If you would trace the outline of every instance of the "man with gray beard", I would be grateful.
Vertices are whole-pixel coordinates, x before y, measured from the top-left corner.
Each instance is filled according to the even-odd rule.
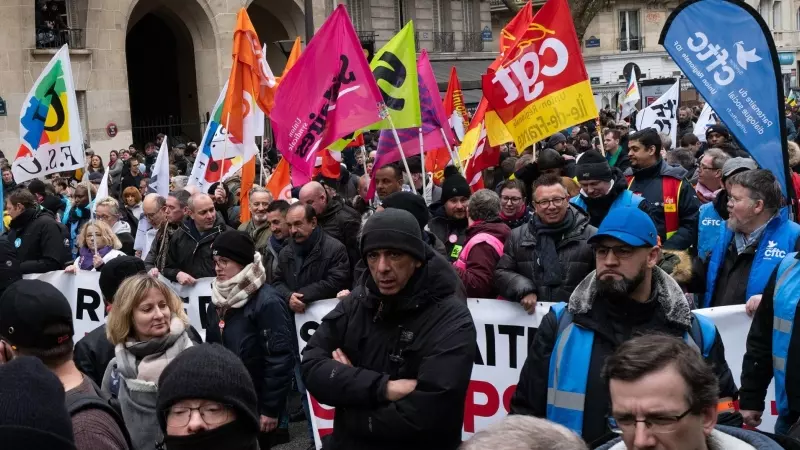
[[[522,369],[517,389],[511,400],[511,412],[545,418],[565,426],[581,436],[593,448],[614,437],[607,420],[610,401],[607,387],[600,375],[605,360],[624,342],[641,334],[662,333],[683,338],[702,353],[705,360],[712,366],[719,383],[720,398],[719,411],[722,424],[740,426],[742,418],[731,406],[739,393],[725,359],[723,342],[712,321],[691,312],[687,301],[678,283],[657,266],[660,256],[657,227],[646,213],[634,207],[621,207],[614,210],[601,224],[597,234],[588,240],[595,253],[596,271],[591,273],[575,288],[568,302],[554,304],[541,323]]]

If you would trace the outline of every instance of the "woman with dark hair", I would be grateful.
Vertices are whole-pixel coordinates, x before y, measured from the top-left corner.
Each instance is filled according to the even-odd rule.
[[[88,172],[91,173],[97,172],[100,173],[104,173],[106,170],[101,156],[94,154],[96,155],[92,155],[89,163]]]

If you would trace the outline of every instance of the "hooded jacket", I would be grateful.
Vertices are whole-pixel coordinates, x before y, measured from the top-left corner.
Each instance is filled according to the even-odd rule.
[[[392,450],[396,449],[439,450],[454,450],[460,446],[465,400],[475,355],[476,331],[464,297],[458,291],[461,284],[451,266],[426,245],[426,260],[397,295],[390,297],[380,295],[369,272],[365,273],[357,287],[324,318],[303,352],[301,371],[307,388],[320,402],[337,408],[332,434],[324,441],[325,450]],[[400,379],[416,379],[416,390],[394,403],[386,400],[387,382]],[[352,363],[352,367],[333,361],[331,354],[337,347],[343,350]]]
[[[578,208],[570,205],[575,217],[574,227],[564,234],[562,239],[556,243],[556,249],[563,271],[564,281],[561,286],[554,290],[544,286],[539,286],[535,276],[538,272],[537,265],[541,263],[537,255],[537,239],[531,222],[512,231],[504,247],[504,254],[500,259],[495,270],[495,286],[499,294],[507,300],[518,302],[525,296],[532,293],[536,294],[540,302],[555,302],[567,300],[574,289],[594,268],[594,253],[586,241],[597,232],[596,228],[590,225],[588,215]]]
[[[190,219],[186,220],[170,239],[165,266],[162,272],[165,277],[172,281],[177,281],[178,272],[184,272],[195,278],[212,277],[216,275],[211,247],[212,243],[219,234],[230,229],[217,215],[215,224],[200,237],[194,221]]]
[[[23,274],[42,273],[63,269],[66,264],[72,259],[69,235],[65,226],[56,221],[53,213],[45,209],[37,208],[28,208],[11,221],[8,233],[8,240],[16,248],[17,256]]]
[[[580,191],[580,198],[586,206],[586,211],[589,216],[591,225],[598,228],[608,214],[613,203],[627,188],[627,182],[621,170],[612,168],[613,184],[609,192],[603,197],[594,199],[586,196],[583,190]],[[638,208],[649,215],[651,214],[651,207],[648,201],[644,199],[638,204]]]
[[[494,269],[502,254],[498,254],[489,243],[480,243],[472,247],[465,262],[466,266],[463,270],[455,267],[456,271],[466,288],[468,297],[473,298],[492,298],[497,296],[494,287]],[[488,234],[498,239],[501,243],[505,243],[512,230],[498,218],[494,221],[475,224],[467,229],[465,246],[469,245],[470,240],[480,234]]]
[[[654,166],[630,172],[635,178],[628,188],[643,197],[653,206],[651,216],[656,226],[664,249],[685,250],[696,242],[697,223],[700,205],[693,187],[685,178],[687,172],[684,168],[671,166],[660,159]],[[677,232],[668,240],[666,236],[665,218],[663,209],[664,204],[662,180],[664,176],[684,180],[679,189],[677,202],[679,225]]]
[[[345,204],[343,200],[339,197],[335,197],[329,199],[325,210],[318,217],[318,221],[321,229],[340,242],[345,246],[348,257],[351,270],[352,270],[360,257],[359,252],[358,236],[361,228],[361,216],[356,210]]]
[[[323,231],[319,227],[315,230],[318,234],[307,255],[302,258],[296,255],[296,245],[292,242],[287,243],[279,254],[277,269],[273,275],[273,285],[284,300],[288,300],[293,292],[298,292],[304,295],[302,301],[306,304],[323,299],[334,298],[338,292],[350,286],[351,272],[348,260],[347,252],[343,244]],[[308,239],[315,239],[314,234]]]
[[[650,332],[660,332],[681,337],[691,328],[692,314],[680,286],[657,266],[653,270],[651,298],[647,303],[640,303],[628,298],[610,299],[596,295],[596,277],[594,271],[582,281],[569,298],[568,309],[573,315],[573,323],[593,331],[595,336],[591,349],[586,349],[586,357],[590,358],[585,403],[582,436],[587,443],[605,443],[611,437],[616,437],[609,428],[606,417],[609,412],[610,399],[607,387],[600,375],[605,360],[624,342],[638,335]],[[546,417],[548,380],[550,360],[557,339],[558,321],[554,312],[549,311],[541,323],[521,372],[517,389],[511,400],[511,413]],[[732,375],[725,359],[724,347],[718,331],[706,361],[711,364],[714,372],[719,380],[720,398],[730,397],[736,400],[738,392]],[[720,415],[720,422],[741,425],[741,416],[737,413],[724,413]]]

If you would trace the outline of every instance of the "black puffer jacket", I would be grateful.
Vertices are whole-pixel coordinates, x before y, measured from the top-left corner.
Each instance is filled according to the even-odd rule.
[[[38,208],[28,208],[10,222],[8,234],[8,240],[16,248],[17,256],[23,274],[44,273],[63,269],[66,263],[71,261],[71,249],[69,243],[69,235],[65,226],[56,221],[53,213],[45,209]]]
[[[318,228],[317,241],[306,257],[302,259],[302,264],[298,266],[295,244],[291,242],[285,246],[279,255],[278,267],[273,276],[273,285],[284,300],[288,300],[293,292],[298,292],[304,295],[302,301],[307,304],[322,299],[334,298],[339,291],[346,289],[350,286],[351,272],[346,249],[342,243]],[[314,239],[313,235],[308,239]]]
[[[352,270],[360,257],[359,250],[359,243],[358,238],[361,225],[361,216],[356,210],[345,204],[343,200],[339,197],[329,199],[327,207],[318,218],[319,225],[324,231],[345,245],[351,270]]]
[[[577,287],[568,302],[568,310],[573,316],[573,323],[595,332],[592,348],[583,350],[589,360],[582,437],[592,448],[618,436],[609,429],[607,418],[609,411],[610,399],[607,386],[600,376],[605,360],[624,342],[638,335],[656,332],[682,337],[689,330],[694,319],[680,286],[660,268],[653,268],[651,299],[645,304],[627,298],[611,299],[596,296],[596,281],[594,272]],[[553,311],[547,313],[540,325],[523,366],[517,388],[511,400],[511,413],[547,417],[547,397],[550,360],[557,338],[558,322]],[[719,397],[736,399],[738,394],[737,388],[725,358],[724,344],[717,331],[707,359],[719,381]],[[722,413],[719,422],[726,425],[741,426],[741,414]]]
[[[468,225],[467,219],[457,220],[447,217],[445,210],[444,204],[439,203],[435,203],[430,206],[432,217],[428,222],[427,229],[432,233],[444,244],[449,259],[452,263],[457,260],[461,250],[465,244],[466,240],[466,232]]]
[[[295,361],[294,357],[295,351],[293,327],[288,305],[270,285],[264,285],[252,295],[242,308],[229,308],[225,311],[219,309],[212,303],[208,305],[207,313],[208,327],[206,331],[206,341],[210,343],[219,343],[236,354],[243,361],[254,383],[259,403],[259,414],[275,418],[283,411],[290,386]],[[224,320],[224,329],[219,328],[221,313]]]
[[[301,371],[308,390],[321,402],[337,408],[332,434],[324,442],[325,450],[391,450],[395,449],[438,450],[454,450],[460,445],[465,399],[475,355],[476,331],[463,295],[456,293],[461,283],[450,265],[426,246],[426,263],[418,269],[401,292],[391,298],[380,296],[370,274],[366,272],[358,287],[324,318],[303,352]],[[416,389],[401,400],[390,402],[385,399],[388,380],[417,379]],[[331,354],[337,348],[341,349],[352,362],[352,367],[333,361]]]
[[[178,272],[184,272],[195,278],[212,277],[216,275],[212,253],[211,246],[217,235],[231,228],[226,225],[218,215],[213,227],[200,236],[192,219],[186,220],[170,239],[168,252],[164,268],[162,272],[165,277],[172,281],[177,281]]]
[[[570,205],[575,217],[575,223],[571,231],[567,232],[555,246],[563,270],[564,282],[555,290],[538,284],[535,276],[538,272],[536,265],[540,263],[536,250],[537,239],[532,226],[532,222],[513,230],[504,247],[504,253],[497,265],[495,272],[495,288],[502,297],[518,303],[524,296],[532,293],[536,294],[538,302],[553,302],[566,301],[576,287],[594,268],[594,253],[586,241],[597,232],[596,228],[590,225],[588,216],[580,209]]]

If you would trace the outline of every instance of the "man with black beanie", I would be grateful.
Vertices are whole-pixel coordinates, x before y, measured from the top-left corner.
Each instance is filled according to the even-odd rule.
[[[76,343],[73,358],[78,369],[93,380],[98,386],[102,384],[102,379],[108,364],[115,356],[114,346],[108,340],[106,334],[106,325],[102,324],[89,333]],[[129,256],[120,256],[110,261],[102,267],[99,280],[99,285],[107,312],[111,307],[116,291],[125,279],[136,274],[145,272],[145,265],[141,259]]]
[[[182,352],[165,367],[159,378],[158,387],[157,410],[164,413],[157,417],[165,436],[164,441],[167,450],[259,450],[259,420],[257,395],[247,370],[239,357],[218,344],[207,344],[192,347]],[[201,414],[194,414],[192,409],[197,409]]]
[[[306,387],[321,403],[337,407],[332,433],[324,438],[324,449],[396,450],[413,448],[419,450],[454,450],[460,446],[465,400],[475,354],[476,331],[466,303],[462,285],[452,267],[423,242],[419,225],[410,212],[391,208],[375,213],[365,224],[360,242],[361,255],[369,268],[350,295],[341,300],[321,323],[304,349],[301,368]]]
[[[623,174],[618,168],[611,168],[607,160],[597,150],[589,150],[579,157],[576,166],[576,176],[581,187],[579,195],[571,198],[570,202],[588,212],[590,217],[590,224],[595,227],[599,227],[603,220],[614,208],[632,206],[636,206],[646,213],[650,213],[649,203],[642,197],[629,191]]]
[[[444,243],[449,260],[453,262],[457,260],[465,242],[466,230],[468,226],[467,211],[467,206],[471,191],[470,187],[466,180],[454,166],[448,166],[444,172],[444,181],[442,185],[441,201],[430,206],[433,218],[428,221],[428,229],[440,240]]]

